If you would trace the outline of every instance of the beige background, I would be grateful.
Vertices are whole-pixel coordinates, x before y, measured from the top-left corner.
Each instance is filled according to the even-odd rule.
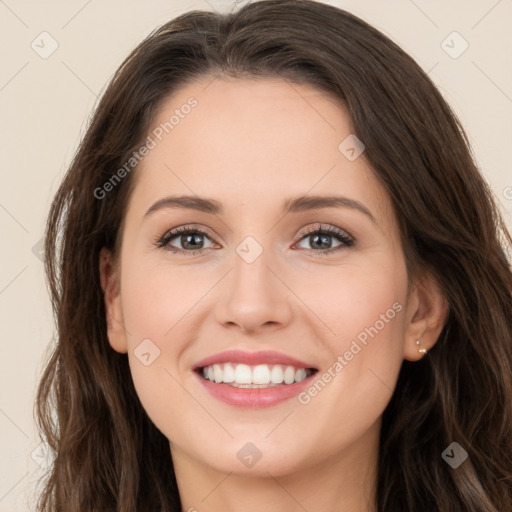
[[[34,509],[29,500],[44,459],[37,449],[39,443],[33,423],[33,399],[43,355],[52,335],[52,318],[38,250],[50,201],[71,159],[97,99],[123,58],[153,29],[176,15],[191,9],[226,10],[232,2],[225,0],[153,0],[149,2],[82,0],[48,2],[0,0],[0,50],[2,57],[0,80],[1,179],[0,198],[0,226],[2,242],[0,273],[1,356],[0,361],[0,512],[23,512]],[[380,29],[414,57],[430,75],[461,120],[471,139],[476,159],[499,200],[508,224],[512,226],[512,39],[512,0],[439,0],[333,1],[328,2],[347,9]],[[51,50],[52,38],[58,43],[57,51],[43,59],[31,46],[32,42],[39,52]],[[464,39],[470,46],[457,58],[452,58],[444,49],[454,54],[464,48]],[[455,30],[463,37],[451,35],[444,44],[452,47],[443,49],[442,43]]]

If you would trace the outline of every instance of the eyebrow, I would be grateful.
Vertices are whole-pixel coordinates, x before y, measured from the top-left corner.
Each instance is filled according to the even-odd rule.
[[[355,200],[341,196],[310,196],[291,198],[285,201],[283,207],[283,215],[290,213],[301,212],[325,208],[341,207],[350,208],[358,211],[369,217],[372,222],[377,223],[375,218],[366,206]],[[170,196],[162,198],[153,204],[145,213],[144,218],[159,210],[167,208],[172,208],[189,209],[216,215],[224,212],[223,204],[213,199],[184,195],[186,196]]]

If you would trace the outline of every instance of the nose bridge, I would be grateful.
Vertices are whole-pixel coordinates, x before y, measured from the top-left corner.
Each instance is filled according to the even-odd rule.
[[[272,249],[266,244],[265,248],[252,237],[247,237],[236,249],[236,255],[233,262],[234,266],[232,277],[232,284],[233,292],[239,294],[241,297],[261,294],[271,296],[275,283],[272,282],[275,278],[270,270],[274,260],[271,256]]]
[[[272,257],[273,252],[267,243],[265,247],[252,236],[248,236],[236,247],[233,259],[233,268],[229,275],[226,292],[218,306],[218,320],[223,323],[233,323],[238,325],[244,330],[255,330],[266,324],[283,324],[289,321],[291,313],[288,294],[286,292],[286,288],[274,274],[277,260]]]

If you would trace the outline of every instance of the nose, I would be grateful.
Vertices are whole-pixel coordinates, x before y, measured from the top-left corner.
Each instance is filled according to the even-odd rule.
[[[277,269],[271,268],[277,266],[267,256],[266,250],[254,261],[249,263],[236,254],[234,258],[234,267],[225,278],[224,291],[217,304],[216,311],[217,321],[225,327],[239,329],[245,333],[255,333],[262,331],[281,329],[291,321],[293,311],[291,305],[292,295],[282,279],[277,277],[279,273]]]

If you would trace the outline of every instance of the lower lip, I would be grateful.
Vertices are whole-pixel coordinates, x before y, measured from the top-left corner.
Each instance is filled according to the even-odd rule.
[[[218,400],[235,407],[256,409],[273,406],[296,396],[306,387],[310,384],[311,375],[301,382],[290,384],[286,384],[265,388],[239,388],[223,383],[214,383],[196,374],[207,391]]]

